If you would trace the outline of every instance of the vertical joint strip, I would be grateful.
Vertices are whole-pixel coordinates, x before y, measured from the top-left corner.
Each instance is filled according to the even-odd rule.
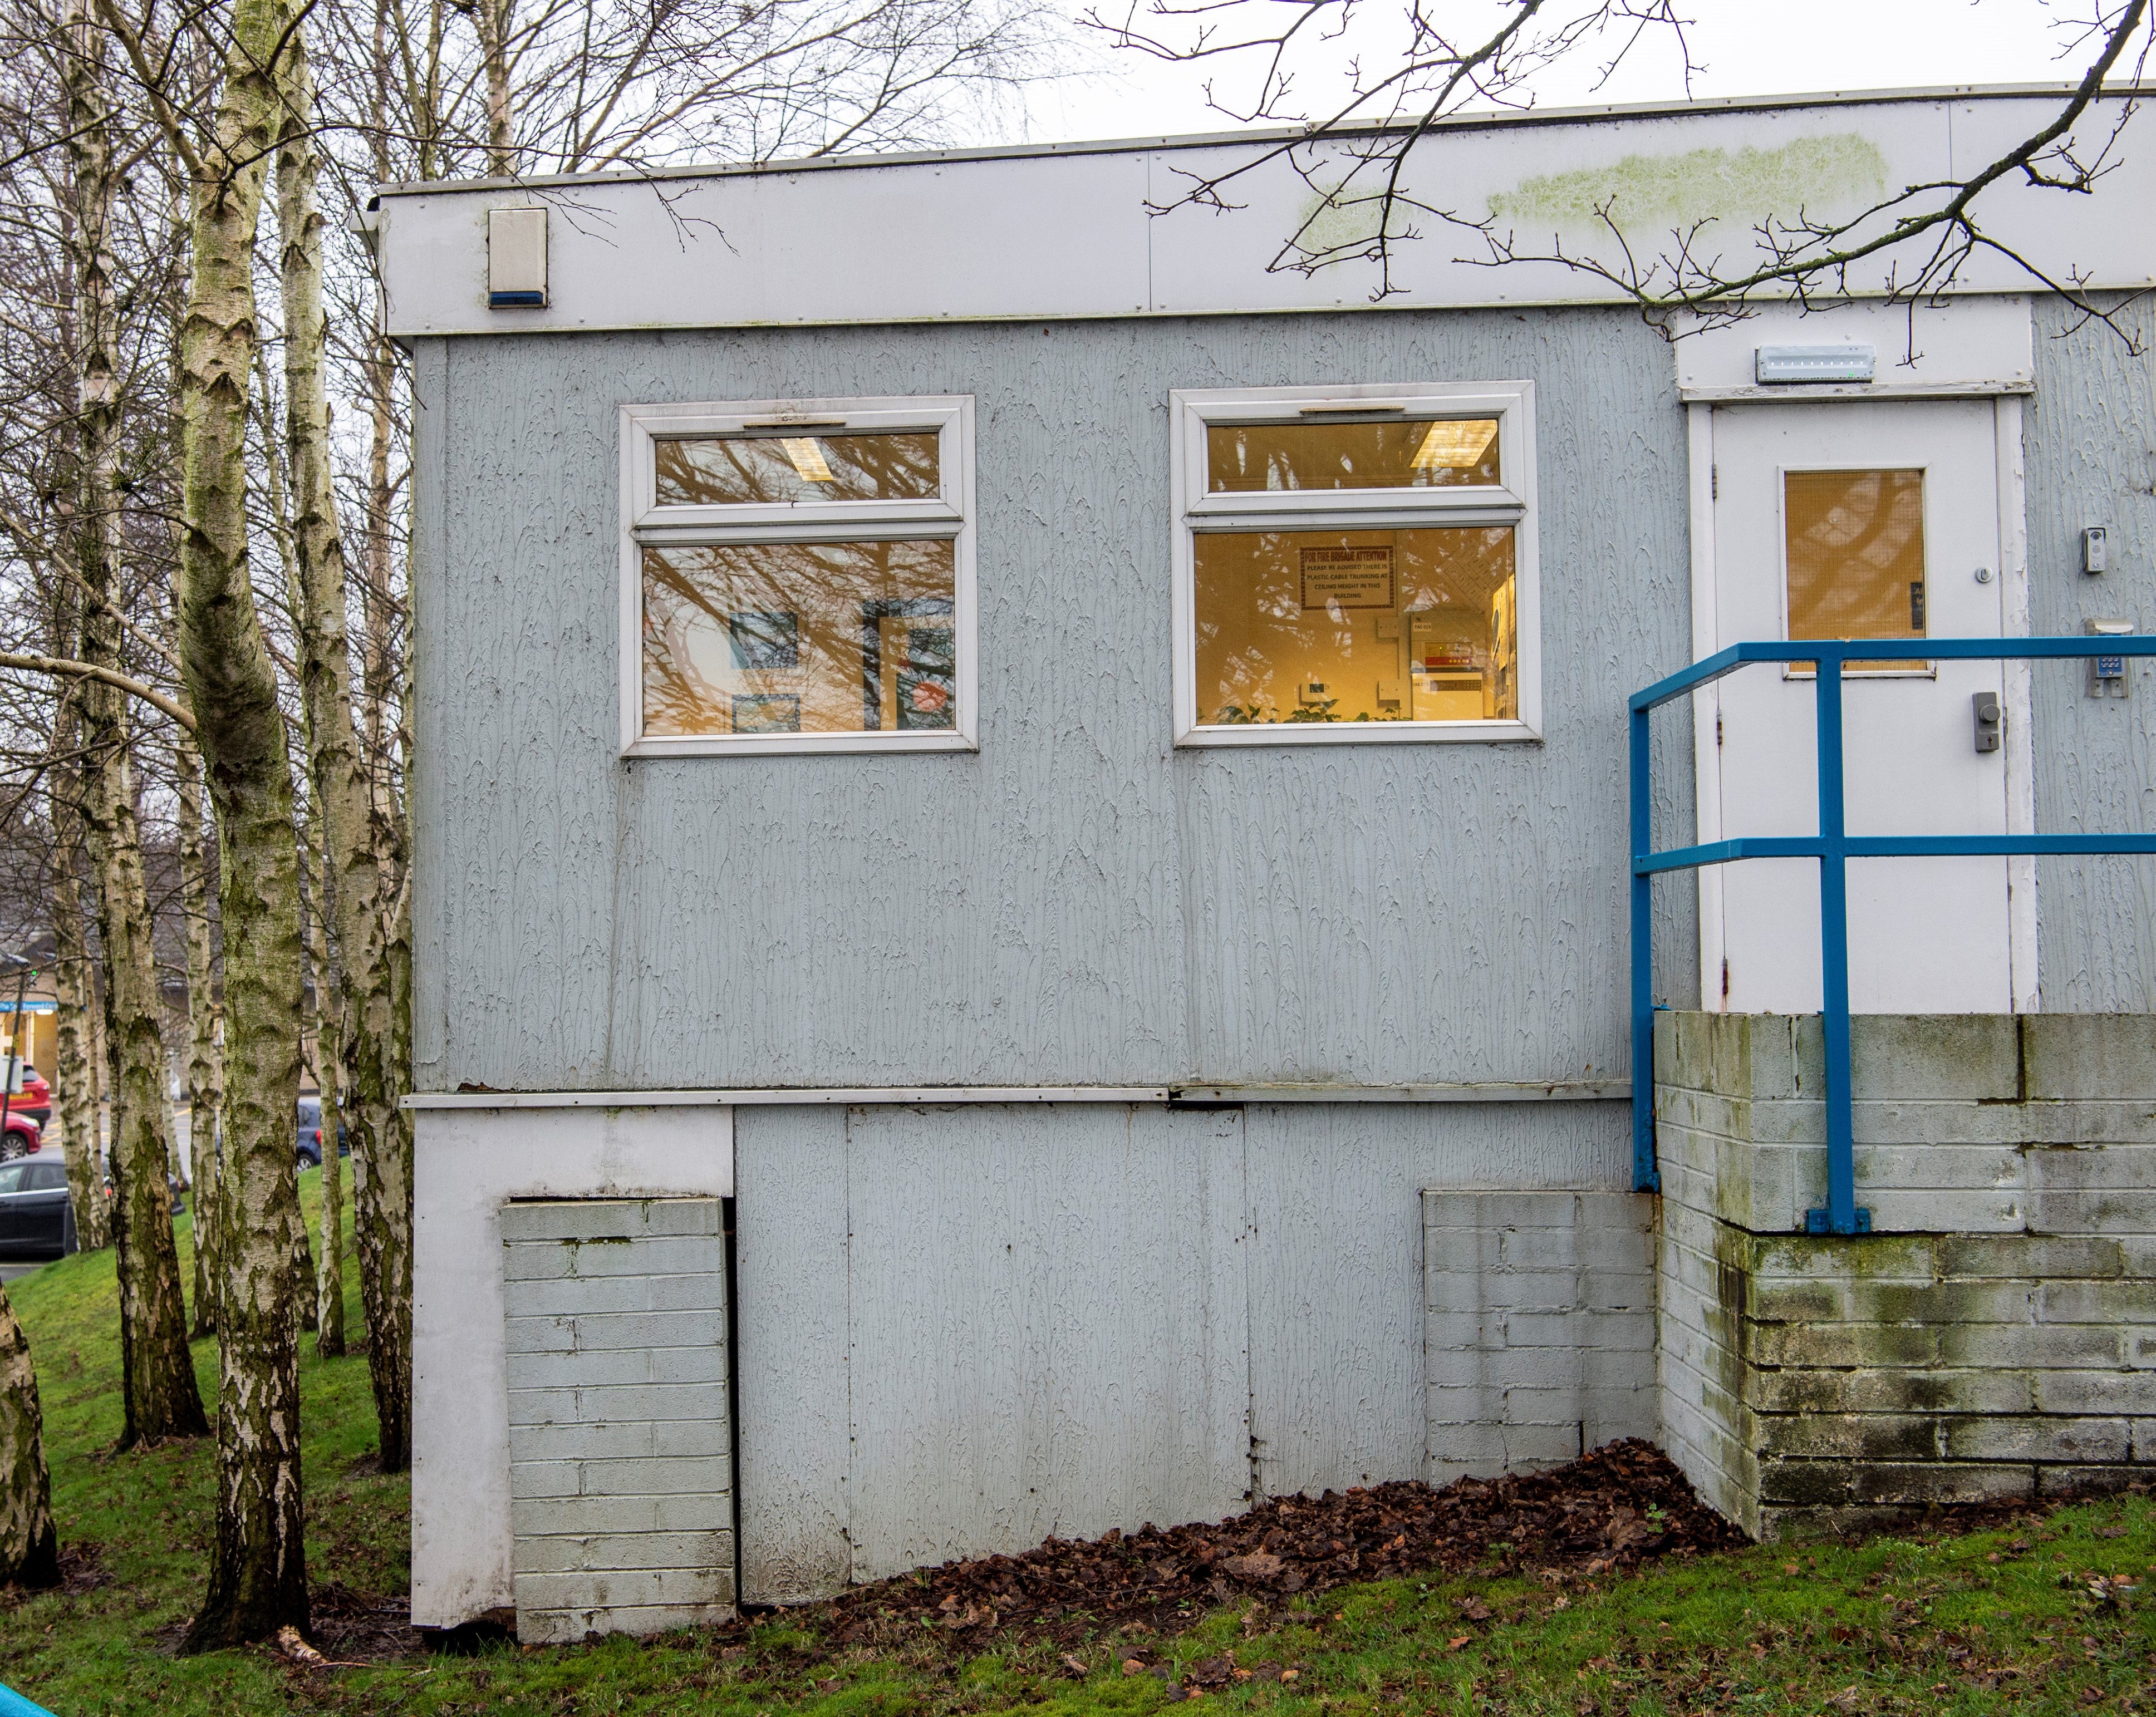
[[[1858,1213],[1854,1202],[1853,1127],[1847,926],[1847,869],[1843,736],[1843,656],[1838,646],[1824,645],[1820,652],[1815,684],[1817,743],[1818,823],[1822,845],[1820,884],[1825,1089],[1824,1092],[1828,1169],[1828,1201],[1825,1211],[1808,1212],[1807,1230],[1845,1236],[1868,1229],[1868,1212]]]
[[[1633,859],[1630,923],[1632,982],[1632,1091],[1635,1191],[1659,1192],[1661,1188],[1656,1145],[1654,1113],[1653,982],[1651,932],[1652,876],[1644,869],[1652,848],[1650,785],[1650,707],[1634,707],[1630,711],[1630,841]]]

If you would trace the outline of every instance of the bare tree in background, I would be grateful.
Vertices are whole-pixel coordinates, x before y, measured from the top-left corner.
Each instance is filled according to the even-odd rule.
[[[1034,0],[449,0],[471,28],[475,60],[422,54],[400,54],[403,105],[420,119],[412,132],[429,144],[430,177],[479,171],[495,177],[646,167],[680,159],[746,161],[860,149],[905,147],[944,139],[972,104],[993,100],[1042,72],[1056,33],[1055,13]],[[403,25],[402,0],[391,14]]]
[[[99,926],[106,962],[105,1022],[112,1051],[114,1227],[118,1253],[125,1422],[121,1443],[207,1433],[208,1427],[196,1384],[167,1185],[169,1145],[161,1002],[142,860],[129,698],[103,679],[85,676],[79,691],[85,752],[82,810],[99,884]],[[109,106],[105,30],[90,18],[86,0],[69,0],[62,59],[74,194],[74,319],[80,381],[76,424],[79,500],[73,568],[82,588],[81,655],[87,666],[110,669],[120,666],[121,627],[114,569],[116,464],[120,410],[111,231],[121,174]]]
[[[1405,0],[1368,24],[1358,0],[1133,0],[1127,10],[1086,15],[1116,46],[1168,60],[1219,66],[1246,94],[1239,102],[1206,85],[1219,110],[1239,120],[1292,124],[1301,130],[1217,172],[1189,172],[1158,210],[1235,208],[1245,182],[1286,167],[1310,193],[1269,268],[1308,274],[1356,262],[1376,265],[1375,300],[1403,291],[1399,272],[1416,244],[1443,245],[1445,256],[1497,266],[1525,262],[1562,265],[1632,300],[1665,329],[1735,320],[1763,300],[1837,298],[1854,290],[1912,304],[1953,288],[1974,260],[1996,256],[2107,321],[2108,307],[2087,300],[2067,259],[2028,254],[1985,225],[1983,193],[2005,183],[2086,194],[2112,169],[2133,103],[2099,114],[2092,107],[2107,82],[2138,82],[2151,49],[2146,0],[2068,0],[2059,13],[2063,55],[2077,79],[2046,122],[1974,169],[1891,189],[1846,215],[1780,210],[1740,233],[1712,217],[1688,218],[1659,234],[1613,189],[1582,212],[1591,238],[1528,229],[1508,210],[1466,208],[1447,200],[1439,151],[1446,122],[1475,113],[1527,110],[1554,66],[1592,56],[1602,82],[1623,63],[1660,44],[1678,55],[1688,85],[1697,71],[1680,0],[1505,0],[1496,7],[1455,0]],[[1763,8],[1751,27],[1763,31],[1812,28],[1803,8]],[[1314,105],[1302,94],[1312,81],[1333,90]]]

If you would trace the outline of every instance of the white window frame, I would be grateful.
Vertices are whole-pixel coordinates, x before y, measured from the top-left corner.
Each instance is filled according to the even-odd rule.
[[[1507,382],[1176,391],[1171,393],[1172,508],[1176,522],[1173,551],[1173,664],[1175,746],[1197,746],[1539,741],[1543,729],[1533,382]],[[1518,720],[1211,725],[1198,720],[1194,541],[1200,531],[1431,528],[1507,525],[1514,528]],[[1496,418],[1502,484],[1389,489],[1286,491],[1215,495],[1207,489],[1206,427],[1214,423],[1295,422],[1300,417],[1337,413],[1369,419],[1430,413]]]
[[[970,395],[875,398],[809,398],[706,403],[629,404],[620,408],[621,492],[619,688],[621,756],[642,758],[803,753],[940,752],[977,751],[978,630],[973,502],[974,399]],[[643,729],[643,550],[649,546],[946,540],[953,542],[956,724],[949,730],[647,736]],[[661,506],[656,500],[656,440],[783,428],[816,433],[934,430],[938,434],[939,495],[925,500]]]

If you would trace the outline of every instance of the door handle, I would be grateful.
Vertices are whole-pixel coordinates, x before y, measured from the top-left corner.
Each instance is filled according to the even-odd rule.
[[[2002,714],[1999,694],[1984,690],[1972,694],[1974,748],[1979,754],[1999,751],[2001,741]]]

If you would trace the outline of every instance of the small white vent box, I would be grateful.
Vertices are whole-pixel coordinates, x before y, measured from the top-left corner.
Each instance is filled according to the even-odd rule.
[[[547,211],[544,207],[498,208],[488,212],[488,272],[489,304],[491,308],[539,308],[547,305]]]

